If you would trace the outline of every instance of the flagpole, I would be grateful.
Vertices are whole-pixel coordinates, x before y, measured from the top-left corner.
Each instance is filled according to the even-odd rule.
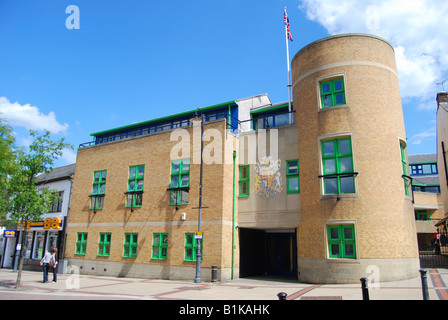
[[[292,106],[291,101],[291,95],[292,97],[291,90],[292,86],[291,85],[291,76],[289,52],[289,43],[288,30],[288,26],[286,22],[285,25],[285,36],[286,42],[287,60],[288,80],[288,84],[289,104],[289,123],[292,124],[293,122]],[[287,16],[286,10],[286,6],[285,9],[285,16]]]

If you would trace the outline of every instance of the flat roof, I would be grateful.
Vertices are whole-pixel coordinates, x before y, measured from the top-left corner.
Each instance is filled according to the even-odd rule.
[[[190,114],[194,114],[198,109],[202,111],[207,111],[220,108],[231,105],[238,105],[238,101],[236,100],[226,102],[206,107],[200,108],[175,114],[154,119],[136,123],[111,129],[106,130],[90,134],[92,136],[96,136],[105,134],[118,131],[130,129],[135,128],[154,123],[173,118],[177,118],[185,116]]]

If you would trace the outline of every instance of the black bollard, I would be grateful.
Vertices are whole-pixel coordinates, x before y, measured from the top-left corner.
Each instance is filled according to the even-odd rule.
[[[367,284],[368,280],[367,278],[361,278],[360,280],[362,284],[362,294],[363,300],[369,300],[369,295],[368,288]]]
[[[427,282],[427,270],[425,269],[420,269],[422,286],[423,300],[430,300],[429,297],[428,287]]]
[[[283,301],[281,300],[286,300],[287,296],[287,293],[283,292],[278,293],[277,295],[279,299],[279,300]]]

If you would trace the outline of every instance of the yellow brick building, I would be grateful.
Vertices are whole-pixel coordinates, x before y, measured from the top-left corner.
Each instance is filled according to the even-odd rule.
[[[218,267],[218,281],[253,275],[288,275],[311,283],[358,283],[360,278],[372,275],[382,281],[405,279],[418,276],[419,260],[406,145],[406,137],[393,47],[386,40],[369,35],[350,34],[326,38],[312,43],[298,52],[292,62],[294,109],[294,123],[290,123],[288,103],[272,104],[266,94],[204,108],[204,150],[201,218],[202,244],[201,276],[204,281],[211,280],[212,266]],[[198,222],[199,216],[201,132],[191,123],[195,110],[93,134],[95,140],[79,148],[67,232],[66,256],[70,265],[83,273],[173,279],[195,279]]]

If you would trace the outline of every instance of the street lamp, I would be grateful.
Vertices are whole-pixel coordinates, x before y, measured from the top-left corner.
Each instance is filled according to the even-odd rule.
[[[199,205],[198,226],[198,233],[201,234],[201,225],[202,203],[202,191],[203,169],[203,144],[204,122],[205,118],[203,113],[197,108],[195,116],[192,120],[201,121],[201,143],[200,156],[201,160],[200,165],[200,172],[199,195]],[[201,262],[201,247],[202,235],[201,238],[195,239],[197,241],[196,260],[196,275],[194,281],[196,284],[201,282],[200,270]],[[197,113],[200,112],[200,116],[199,113]]]

